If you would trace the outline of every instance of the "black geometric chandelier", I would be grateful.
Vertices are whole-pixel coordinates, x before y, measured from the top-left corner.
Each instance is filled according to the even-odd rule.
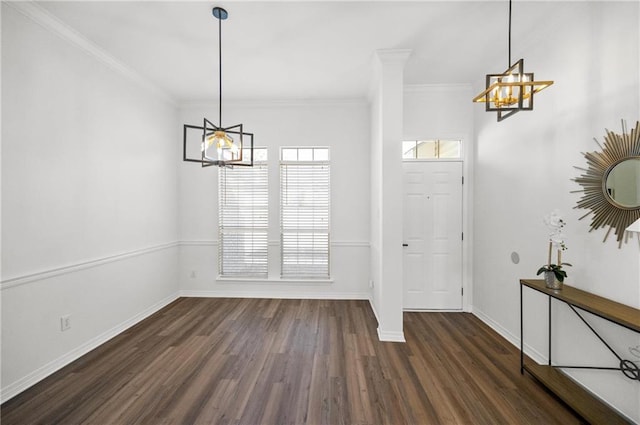
[[[553,84],[553,81],[534,81],[534,73],[524,73],[524,60],[522,59],[511,65],[511,18],[512,2],[509,0],[508,49],[508,62],[509,66],[507,70],[500,74],[490,74],[486,75],[486,86],[485,90],[474,98],[472,102],[484,102],[486,106],[486,111],[497,111],[497,121],[501,121],[506,118],[522,110],[532,110],[534,94]]]
[[[222,62],[221,21],[227,19],[228,13],[224,8],[214,7],[212,13],[219,23],[219,118],[218,126],[204,117],[202,126],[183,124],[183,160],[187,162],[199,162],[203,167],[212,166],[253,166],[253,134],[244,131],[242,123],[228,127],[223,127],[222,122]]]

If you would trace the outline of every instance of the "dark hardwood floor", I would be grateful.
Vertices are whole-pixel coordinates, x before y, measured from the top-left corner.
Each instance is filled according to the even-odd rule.
[[[182,298],[2,405],[1,425],[22,424],[382,424],[572,424],[582,423],[569,409],[542,388],[531,376],[519,374],[519,351],[474,316],[466,313],[405,313],[406,344],[378,342],[375,317],[367,301],[282,300]]]

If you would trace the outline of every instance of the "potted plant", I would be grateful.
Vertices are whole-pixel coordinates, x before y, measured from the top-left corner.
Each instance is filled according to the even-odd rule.
[[[563,282],[567,275],[566,271],[561,267],[566,266],[571,266],[571,263],[562,263],[562,252],[566,250],[565,236],[563,232],[563,228],[566,224],[557,210],[556,210],[544,216],[544,223],[550,229],[549,238],[548,259],[547,264],[538,269],[537,276],[544,272],[546,286],[551,289],[558,290],[562,289]],[[554,248],[557,252],[557,261],[555,264],[551,262]]]

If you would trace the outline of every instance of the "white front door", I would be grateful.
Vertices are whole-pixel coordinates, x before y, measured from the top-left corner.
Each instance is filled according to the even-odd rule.
[[[462,162],[434,161],[404,161],[403,166],[404,170],[403,193],[403,254],[404,296],[403,305],[405,309],[462,310]]]

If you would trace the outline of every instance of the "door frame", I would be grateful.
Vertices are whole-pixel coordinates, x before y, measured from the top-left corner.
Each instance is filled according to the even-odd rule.
[[[473,231],[471,218],[473,217],[473,160],[474,150],[473,141],[467,135],[455,134],[447,134],[438,137],[432,136],[426,138],[416,137],[405,137],[404,140],[440,139],[448,140],[461,140],[461,158],[453,159],[402,159],[403,162],[462,162],[462,171],[464,182],[462,189],[462,230],[464,237],[462,245],[462,310],[450,310],[456,312],[473,312],[473,282],[472,278],[473,262]],[[434,311],[445,312],[448,310],[431,310]],[[403,306],[403,311],[419,311],[417,310],[405,310]],[[431,311],[429,310],[418,310],[421,311]]]

